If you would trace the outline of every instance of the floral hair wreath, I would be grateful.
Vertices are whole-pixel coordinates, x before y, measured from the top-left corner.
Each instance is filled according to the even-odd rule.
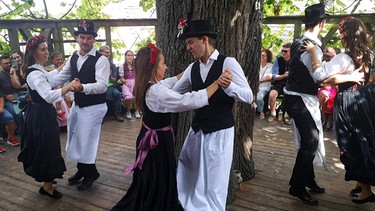
[[[342,19],[341,20],[339,26],[339,33],[342,34],[344,33],[343,25],[345,22],[346,21],[350,19],[351,19],[355,18],[352,16],[348,16]]]
[[[178,27],[178,31],[177,38],[179,38],[183,33],[184,28],[187,26],[187,20],[183,19],[185,18],[180,18],[179,20]]]
[[[150,43],[146,45],[148,46],[147,47],[151,48],[150,49],[150,59],[148,63],[148,68],[150,68],[156,63],[156,59],[157,49],[155,45],[155,44]]]
[[[38,41],[39,40],[41,40],[46,41],[46,37],[43,35],[37,35],[39,36],[35,36],[31,39],[30,43],[27,44],[26,49],[30,51]]]

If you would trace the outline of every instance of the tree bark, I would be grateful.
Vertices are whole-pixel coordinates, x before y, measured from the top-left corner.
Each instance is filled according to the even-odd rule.
[[[169,70],[170,75],[175,75],[181,72],[193,61],[193,57],[187,52],[185,43],[177,39],[177,27],[178,19],[182,17],[189,20],[210,19],[213,28],[218,34],[215,45],[219,52],[222,54],[236,58],[242,67],[255,97],[258,88],[261,42],[261,26],[263,1],[255,0],[237,0],[233,1],[225,0],[192,0],[188,1],[174,0],[157,0],[156,3],[158,22],[156,29],[156,36],[157,46],[163,50]],[[252,179],[255,175],[253,157],[252,159],[253,131],[255,112],[250,105],[239,102],[235,104],[234,113],[236,122],[235,129],[235,139],[232,169],[240,171],[244,181]],[[179,113],[174,119],[175,123],[176,134],[177,156],[178,156],[191,121],[191,112]],[[231,203],[234,199],[235,188],[230,186],[236,183],[231,180],[228,192],[228,203]]]

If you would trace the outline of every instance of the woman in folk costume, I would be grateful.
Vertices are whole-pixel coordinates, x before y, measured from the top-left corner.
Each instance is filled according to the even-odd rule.
[[[140,49],[137,54],[134,65],[135,73],[135,85],[134,90],[136,107],[142,112],[142,127],[136,142],[137,149],[136,156],[136,162],[124,172],[126,176],[133,170],[133,180],[126,194],[111,210],[125,210],[129,211],[134,210],[153,210],[157,211],[164,210],[178,210],[178,204],[176,178],[176,158],[174,152],[174,136],[173,129],[171,125],[171,112],[180,112],[198,108],[208,105],[208,99],[214,94],[221,84],[229,83],[231,77],[230,72],[224,73],[221,78],[214,82],[208,87],[204,89],[182,95],[169,89],[177,82],[181,75],[163,80],[167,67],[164,62],[164,57],[161,51],[152,44],[148,44],[147,46]]]
[[[62,178],[63,174],[66,169],[65,162],[61,155],[60,138],[59,129],[56,117],[57,113],[52,103],[63,100],[63,96],[69,91],[73,91],[71,83],[59,89],[54,89],[49,82],[49,74],[46,70],[44,65],[48,60],[48,46],[46,42],[46,38],[42,35],[29,38],[26,47],[26,59],[24,68],[27,78],[26,78],[32,102],[26,107],[24,125],[25,123],[25,130],[22,136],[22,141],[21,152],[18,157],[18,161],[23,162],[24,170],[26,174],[34,178],[39,182],[43,182],[43,186],[39,189],[39,193],[57,199],[64,196],[53,187],[53,181],[57,178]]]
[[[321,78],[332,77],[326,80],[338,84],[339,89],[336,98],[334,108],[334,119],[340,153],[340,160],[345,166],[346,173],[345,178],[346,181],[352,180],[357,181],[356,188],[350,192],[358,195],[352,199],[352,203],[362,204],[368,202],[375,202],[375,195],[371,190],[371,186],[375,185],[375,102],[374,75],[370,73],[371,61],[374,56],[370,50],[371,46],[371,42],[364,23],[358,19],[349,16],[343,19],[340,23],[339,29],[341,42],[345,48],[345,52],[338,55],[329,62],[321,64],[314,53],[315,46],[308,42],[306,44],[306,50],[310,52],[312,56],[312,63],[314,71],[314,75]],[[357,82],[363,78],[362,84],[366,84],[370,82],[367,86],[359,86]]]

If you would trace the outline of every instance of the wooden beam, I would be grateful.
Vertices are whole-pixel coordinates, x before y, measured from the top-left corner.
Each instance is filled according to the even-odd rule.
[[[0,20],[0,24],[3,29],[11,29],[28,28],[32,27],[33,28],[54,28],[58,22],[60,26],[65,27],[77,27],[79,20]],[[106,25],[110,25],[111,27],[124,26],[157,26],[157,19],[109,19],[107,20],[89,20],[94,22],[95,27],[101,27]]]
[[[105,26],[105,33],[106,45],[108,45],[111,52],[109,60],[110,58],[110,61],[113,61],[112,46],[111,28],[110,26]]]
[[[273,16],[271,17],[265,17],[263,20],[263,24],[279,24],[277,25],[284,24],[302,24],[302,20],[304,19],[304,16]],[[350,14],[350,15],[359,19],[366,23],[374,23],[375,13],[367,13],[365,14]],[[344,15],[332,15],[327,18],[327,23],[333,24],[335,23],[339,23],[341,19],[348,16],[348,14]]]
[[[18,35],[17,30],[13,29],[9,29],[11,30],[8,30],[9,42],[11,49],[12,50],[16,50],[20,49],[20,47]]]

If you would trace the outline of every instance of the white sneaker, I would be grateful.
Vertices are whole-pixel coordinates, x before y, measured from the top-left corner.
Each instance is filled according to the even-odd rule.
[[[139,119],[140,117],[141,119],[141,116],[138,110],[136,110],[135,113],[135,118]]]
[[[126,112],[126,119],[132,119],[132,117],[131,112]]]

